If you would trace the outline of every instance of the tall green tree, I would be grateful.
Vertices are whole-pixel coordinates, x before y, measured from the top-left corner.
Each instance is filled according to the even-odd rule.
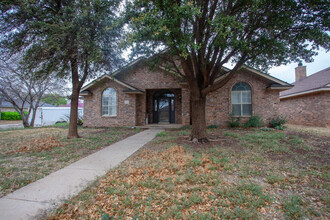
[[[128,15],[130,19],[130,26],[133,30],[128,39],[135,47],[135,51],[141,54],[151,54],[155,51],[166,48],[168,56],[166,60],[174,72],[187,81],[190,90],[192,110],[192,129],[191,138],[197,138],[200,142],[207,141],[205,117],[205,104],[207,94],[220,88],[245,64],[264,70],[275,65],[286,64],[290,62],[304,60],[309,63],[320,46],[329,50],[329,0],[323,0],[310,1],[306,0],[174,0],[138,0],[128,5]],[[233,65],[232,71],[224,72],[222,67],[230,61]],[[170,57],[178,59],[169,61]]]
[[[62,96],[57,93],[48,93],[44,95],[43,96],[41,99],[42,103],[43,102],[57,106],[62,105],[66,105],[67,103],[67,102],[66,98]]]
[[[24,62],[42,75],[54,72],[60,77],[66,77],[71,78],[72,84],[70,123],[69,127],[68,138],[73,138],[78,137],[77,125],[78,109],[78,100],[80,89],[86,80],[105,67],[109,68],[118,63],[118,51],[117,46],[120,35],[120,23],[118,20],[118,12],[119,0],[81,0],[77,1],[67,0],[3,0],[0,6],[0,30],[1,34],[0,43],[1,47],[5,49],[12,54],[24,51]]]

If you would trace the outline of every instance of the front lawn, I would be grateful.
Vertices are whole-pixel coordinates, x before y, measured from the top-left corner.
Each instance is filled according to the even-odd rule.
[[[137,132],[137,129],[125,128],[93,129],[95,128],[79,128],[79,133],[83,138],[69,140],[66,138],[68,130],[66,124],[60,124],[55,127],[28,129],[21,129],[4,131],[0,131],[0,197],[39,179],[76,161],[100,149]]]
[[[125,219],[212,219],[216,218],[227,219],[241,218],[246,219],[291,219],[312,218],[329,219],[329,150],[330,142],[329,137],[289,129],[285,131],[267,130],[234,130],[208,129],[212,142],[202,146],[193,143],[187,140],[189,130],[172,130],[159,133],[155,139],[123,163],[116,169],[111,171],[73,199],[64,204],[52,214],[51,219],[77,219],[81,218],[102,219],[120,218]]]

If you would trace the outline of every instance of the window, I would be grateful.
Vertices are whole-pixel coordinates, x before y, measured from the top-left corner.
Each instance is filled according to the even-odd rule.
[[[117,114],[117,96],[116,92],[113,88],[109,88],[105,90],[104,91],[102,95],[102,115],[105,116],[116,116]]]
[[[235,116],[247,116],[252,115],[251,95],[251,89],[249,85],[243,82],[239,82],[233,86],[231,94],[232,110],[232,114]]]

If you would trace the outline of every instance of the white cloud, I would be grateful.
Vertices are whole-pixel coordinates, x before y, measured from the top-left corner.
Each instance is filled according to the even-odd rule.
[[[306,66],[307,76],[308,76],[326,68],[330,66],[330,52],[326,53],[326,51],[322,49],[323,50],[319,50],[319,54],[316,56],[312,58],[314,58],[314,62],[310,63],[304,63],[302,64]],[[275,67],[271,68],[268,72],[273,76],[289,83],[293,83],[295,80],[295,71],[294,69],[299,65],[296,63],[291,63],[291,64],[279,66],[280,67]]]

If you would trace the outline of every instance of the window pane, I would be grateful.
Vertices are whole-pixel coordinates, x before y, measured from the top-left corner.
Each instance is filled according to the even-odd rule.
[[[238,82],[240,83],[237,83],[233,86],[232,91],[246,91],[251,90],[250,86],[247,84],[243,82]]]
[[[115,97],[111,97],[110,100],[110,105],[116,105],[116,98]]]
[[[157,101],[155,99],[154,104],[154,111],[157,111]]]
[[[103,96],[107,96],[111,94],[116,93],[114,89],[113,88],[109,88],[105,90],[104,89]]]
[[[116,106],[112,106],[110,109],[111,109],[111,116],[116,116],[117,114],[117,110]]]
[[[232,98],[231,96],[232,100],[232,104],[240,104],[241,102],[241,92],[233,91],[232,94]]]
[[[106,97],[104,97],[102,101],[102,105],[105,106],[109,105],[108,104],[108,98]]]
[[[251,102],[251,92],[249,91],[246,91],[242,92],[242,103],[246,104],[250,104]]]
[[[252,115],[252,111],[251,104],[243,104],[243,115]]]
[[[110,116],[113,116],[113,108],[111,106],[109,109],[110,112],[109,113]]]
[[[102,115],[108,115],[109,114],[108,109],[108,108],[103,106],[102,109]]]
[[[241,114],[241,105],[239,104],[233,104],[232,107],[232,114],[235,116],[240,116]]]

